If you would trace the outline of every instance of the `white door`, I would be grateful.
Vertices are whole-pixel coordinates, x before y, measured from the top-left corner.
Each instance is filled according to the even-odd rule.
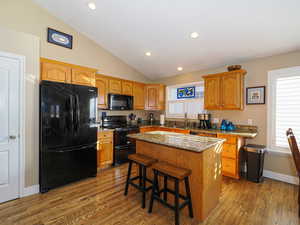
[[[6,201],[14,199],[19,197],[19,115],[20,111],[19,106],[20,102],[19,95],[20,87],[19,83],[20,75],[20,61],[16,59],[1,56],[0,53],[0,203]]]

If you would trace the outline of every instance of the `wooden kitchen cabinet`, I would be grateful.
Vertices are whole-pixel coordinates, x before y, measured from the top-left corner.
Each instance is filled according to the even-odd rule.
[[[120,94],[122,94],[122,80],[118,79],[110,78],[109,81],[109,93]]]
[[[145,84],[141,83],[134,82],[133,85],[133,93],[134,109],[137,110],[144,110],[145,108]]]
[[[145,109],[148,110],[164,110],[165,106],[165,86],[161,84],[152,84],[150,85],[146,85],[145,90]]]
[[[244,143],[244,138],[234,135],[224,134],[219,134],[218,132],[217,137],[222,139],[226,139],[226,140],[223,145],[222,156],[222,174],[225,176],[231,177],[237,179],[241,178],[240,177],[240,152],[245,142]]]
[[[74,84],[90,86],[95,86],[95,72],[84,69],[78,68],[72,68],[72,78],[71,83]]]
[[[46,80],[50,81],[67,83],[71,83],[71,69],[69,66],[55,63],[52,61],[47,60],[45,59],[41,59],[41,80]]]
[[[83,85],[90,86],[95,86],[95,76],[96,70],[91,68],[79,66],[78,65],[70,64],[58,61],[43,58],[40,59],[41,67],[41,80],[46,80],[50,81],[67,83]]]
[[[109,88],[109,81],[107,77],[101,76],[97,74],[96,77],[96,86],[98,89],[98,108],[105,109],[109,108],[108,107],[108,105],[107,100],[108,102],[107,96]]]
[[[101,131],[99,132],[98,133],[97,153],[97,167],[100,168],[105,168],[113,164],[113,131]]]
[[[216,110],[220,109],[221,104],[219,103],[221,102],[220,100],[221,94],[220,96],[221,81],[221,77],[217,76],[215,77],[209,77],[205,79],[205,83],[204,88],[205,88],[204,95],[205,109],[210,110]]]
[[[203,76],[204,80],[204,108],[208,110],[243,110],[244,104],[244,76],[247,72],[244,70],[235,70],[237,71],[226,72],[222,73]]]
[[[127,81],[123,80],[122,83],[122,93],[123,95],[127,95],[132,96],[133,94],[133,83],[131,81]]]

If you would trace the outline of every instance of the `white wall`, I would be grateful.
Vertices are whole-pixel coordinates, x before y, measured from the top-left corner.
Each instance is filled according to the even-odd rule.
[[[32,107],[40,105],[39,104],[39,38],[35,36],[6,29],[0,27],[0,35],[1,39],[0,44],[0,51],[2,51],[16,54],[21,55],[26,57],[25,84],[25,99],[26,97],[25,106],[25,178],[25,187],[32,186],[30,185],[38,184],[38,163],[39,141],[39,107]]]

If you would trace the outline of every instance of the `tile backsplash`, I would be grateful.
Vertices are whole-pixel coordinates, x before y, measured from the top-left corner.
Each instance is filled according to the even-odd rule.
[[[136,115],[136,119],[138,118],[142,118],[142,120],[147,120],[149,116],[150,113],[153,113],[154,115],[155,120],[159,120],[160,116],[160,114],[165,113],[161,111],[154,111],[136,110],[121,111],[113,110],[98,110],[98,120],[100,120],[102,111],[103,112],[106,112],[108,116],[120,115],[127,116],[132,113]]]

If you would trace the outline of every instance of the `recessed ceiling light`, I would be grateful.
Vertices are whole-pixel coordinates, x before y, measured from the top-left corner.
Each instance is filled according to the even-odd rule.
[[[190,35],[190,37],[194,39],[199,37],[199,34],[196,32],[192,32]]]
[[[93,10],[97,9],[96,8],[96,6],[94,2],[89,2],[88,5],[89,8]]]
[[[146,52],[145,55],[147,56],[151,56],[151,52]]]
[[[177,69],[178,71],[182,71],[184,69],[182,67],[178,67]]]

